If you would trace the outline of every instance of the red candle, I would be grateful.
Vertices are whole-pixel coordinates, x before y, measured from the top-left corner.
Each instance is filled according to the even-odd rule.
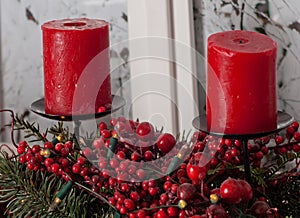
[[[43,42],[44,76],[45,112],[49,114],[62,115],[69,115],[92,114],[97,112],[98,108],[103,106],[107,108],[111,106],[111,95],[109,57],[109,25],[107,21],[83,18],[56,20],[42,24]]]
[[[275,42],[270,38],[265,35],[254,32],[237,30],[217,33],[209,36],[208,41],[207,92],[206,102],[207,123],[208,129],[213,132],[229,134],[250,134],[268,131],[276,129],[277,125],[276,85],[276,53],[277,47]]]

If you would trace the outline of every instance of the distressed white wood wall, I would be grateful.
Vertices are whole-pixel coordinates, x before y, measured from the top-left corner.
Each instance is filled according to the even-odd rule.
[[[120,82],[128,78],[129,72],[126,66],[126,57],[128,56],[127,39],[127,0],[47,0],[0,0],[1,8],[1,44],[2,58],[1,60],[3,85],[0,90],[4,90],[4,105],[2,100],[1,107],[10,108],[19,114],[29,109],[32,102],[37,99],[43,97],[43,84],[42,41],[40,25],[47,21],[57,19],[80,17],[87,17],[107,20],[111,23],[110,30],[110,39],[112,51],[112,69],[114,74],[112,78],[113,91],[120,88]],[[41,125],[41,130],[55,123],[30,113],[29,121],[38,121]],[[122,92],[127,99],[130,93],[123,90]],[[10,122],[6,117],[5,121],[1,120],[1,124]],[[10,140],[7,136],[5,140]]]
[[[203,13],[204,44],[208,35],[216,32],[234,29],[240,29],[241,17],[241,9],[244,3],[243,29],[256,31],[260,29],[264,29],[267,35],[273,38],[278,44],[277,74],[278,90],[278,109],[283,110],[291,114],[298,120],[300,120],[300,93],[299,89],[300,77],[300,22],[300,0],[294,0],[285,1],[279,0],[240,0],[236,1],[228,0],[223,1],[217,0],[212,0],[208,1],[202,0],[194,0],[202,8],[195,8]],[[264,15],[259,16],[260,11],[268,10],[271,19],[265,19]]]

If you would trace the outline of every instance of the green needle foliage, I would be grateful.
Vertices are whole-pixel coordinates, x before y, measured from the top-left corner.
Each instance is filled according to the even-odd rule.
[[[41,218],[45,217],[49,218],[66,217],[74,218],[83,217],[109,217],[113,211],[99,200],[83,190],[73,187],[68,193],[66,197],[51,211],[49,211],[50,205],[54,202],[57,192],[65,185],[64,181],[53,174],[51,175],[46,172],[30,171],[23,165],[18,162],[15,158],[11,159],[6,153],[1,152],[0,163],[0,203],[5,204],[6,208],[5,214],[7,217],[22,218],[30,217],[33,218],[37,217]]]

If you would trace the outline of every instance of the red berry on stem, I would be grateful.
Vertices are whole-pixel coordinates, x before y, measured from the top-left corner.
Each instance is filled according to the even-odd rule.
[[[176,141],[173,135],[168,133],[163,133],[165,134],[160,135],[158,139],[157,140],[156,144],[158,148],[161,152],[165,154],[169,152],[176,144]]]
[[[34,145],[31,150],[32,150],[32,152],[36,154],[37,153],[39,153],[41,149],[39,145]]]
[[[50,142],[45,142],[44,147],[44,149],[53,149],[54,147],[52,143]]]
[[[182,200],[185,200],[187,202],[191,201],[191,199],[192,201],[197,190],[196,189],[194,185],[189,183],[184,183],[180,185],[177,189],[177,197]]]
[[[290,125],[295,129],[293,130],[297,131],[299,127],[299,123],[296,121],[295,121]]]
[[[282,136],[279,135],[275,137],[275,140],[276,144],[280,144],[283,143],[284,139]]]
[[[296,141],[300,141],[300,132],[295,132],[293,135],[293,136]]]
[[[60,152],[61,150],[64,146],[62,143],[57,143],[57,145],[56,143],[54,147],[55,151]]]
[[[73,148],[73,142],[72,141],[68,141],[63,145],[70,150],[74,149]]]
[[[224,181],[223,182],[220,187],[220,195],[222,199],[223,200],[229,203],[237,204],[241,202],[242,200],[242,194],[243,190],[241,184],[235,179],[229,178]]]
[[[60,167],[61,166],[57,163],[53,163],[51,166],[51,172],[56,173],[59,171]]]
[[[252,199],[253,195],[252,187],[250,185],[247,181],[243,180],[236,180],[241,184],[242,188],[242,201],[240,202],[245,203],[247,203]]]
[[[86,163],[86,159],[85,158],[81,156],[82,157],[78,157],[76,162],[81,165],[84,165]]]
[[[137,126],[136,133],[138,137],[142,140],[149,140],[153,139],[154,135],[154,127],[148,122],[143,122],[141,123]]]
[[[17,151],[18,154],[23,154],[25,152],[26,148],[23,146],[18,146]]]
[[[179,208],[177,207],[171,206],[173,207],[169,207],[167,210],[168,215],[171,217],[177,217],[179,213]]]
[[[72,167],[72,172],[76,174],[79,174],[81,170],[81,165],[77,163],[75,163]]]

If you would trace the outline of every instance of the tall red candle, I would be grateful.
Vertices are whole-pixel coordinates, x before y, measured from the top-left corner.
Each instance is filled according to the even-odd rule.
[[[207,126],[210,131],[228,134],[250,134],[268,131],[276,129],[277,125],[276,85],[276,53],[277,47],[275,42],[270,38],[265,35],[254,32],[237,30],[235,31],[230,31],[213,34],[208,38],[208,49],[207,84],[206,90],[207,94],[206,100],[207,104],[206,110],[207,118]]]
[[[109,58],[109,25],[106,21],[93,19],[81,18],[75,19],[67,19],[50,21],[42,25],[43,41],[44,77],[45,112],[49,114],[62,115],[70,115],[91,114],[97,112],[98,108],[102,106],[107,107],[111,106],[111,94]]]

